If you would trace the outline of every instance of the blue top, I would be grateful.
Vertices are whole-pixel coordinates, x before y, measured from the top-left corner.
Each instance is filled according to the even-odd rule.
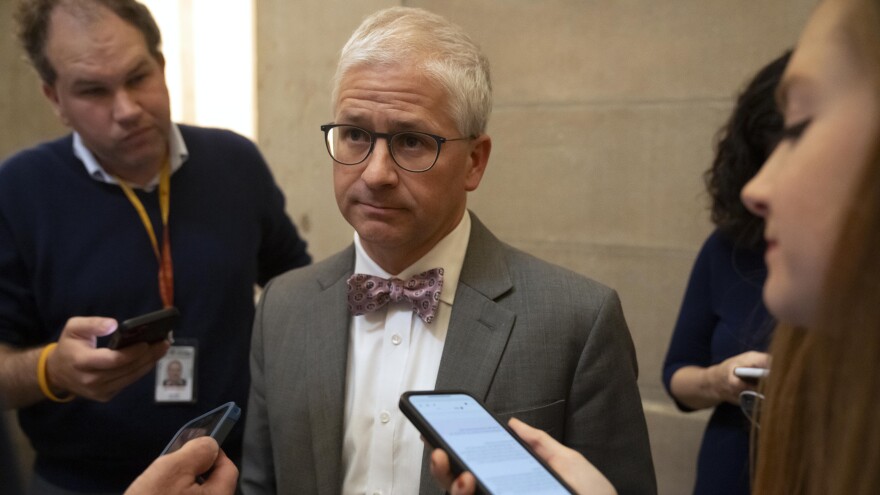
[[[35,471],[53,484],[80,491],[121,491],[156,457],[179,427],[189,420],[229,400],[245,407],[249,386],[248,356],[254,308],[254,286],[282,272],[311,262],[304,243],[284,210],[284,198],[260,153],[251,141],[228,131],[179,126],[190,157],[171,179],[169,230],[174,271],[174,302],[181,314],[174,338],[197,340],[197,403],[157,405],[154,401],[155,373],[151,372],[106,403],[80,399],[61,404],[45,400],[19,411],[19,420],[37,453]],[[106,316],[119,321],[162,308],[157,281],[158,264],[143,224],[120,187],[93,180],[72,151],[71,135],[18,153],[0,167],[0,342],[22,347],[39,346],[56,340],[70,316]],[[160,239],[162,229],[156,192],[137,191]],[[239,458],[243,426],[238,426],[227,439],[223,449],[234,459]]]
[[[672,375],[683,366],[707,367],[721,362],[728,358],[750,350],[766,350],[773,322],[762,302],[762,289],[767,273],[762,250],[758,251],[736,248],[733,243],[716,231],[705,242],[694,265],[663,367],[663,383],[669,393]],[[694,494],[749,494],[748,450],[750,423],[738,406],[724,402],[716,407],[707,426],[700,449]],[[693,410],[675,400],[678,407],[685,412]]]

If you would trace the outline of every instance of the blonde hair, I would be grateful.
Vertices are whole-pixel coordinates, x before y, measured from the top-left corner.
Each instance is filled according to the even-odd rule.
[[[463,136],[475,136],[485,132],[492,104],[492,94],[488,60],[479,48],[461,28],[438,15],[419,8],[393,7],[376,12],[364,20],[342,49],[333,83],[332,102],[336,105],[340,84],[344,78],[352,69],[365,66],[382,67],[415,65],[428,79],[437,84],[448,93],[449,112]]]

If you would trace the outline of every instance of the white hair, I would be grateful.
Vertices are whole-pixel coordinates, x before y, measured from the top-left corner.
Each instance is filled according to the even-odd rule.
[[[364,20],[342,49],[333,83],[332,102],[336,105],[341,82],[352,69],[365,66],[402,66],[414,64],[430,80],[438,84],[449,96],[449,114],[463,136],[475,136],[485,132],[492,104],[492,94],[488,60],[479,48],[461,28],[438,15],[419,8],[393,7],[376,12]]]

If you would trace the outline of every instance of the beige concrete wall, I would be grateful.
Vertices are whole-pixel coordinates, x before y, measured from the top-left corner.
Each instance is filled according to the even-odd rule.
[[[400,4],[428,8],[463,25],[486,51],[492,64],[496,102],[489,128],[495,147],[481,188],[470,199],[470,206],[498,235],[516,246],[614,286],[620,293],[637,348],[641,370],[640,384],[646,409],[661,494],[688,493],[693,480],[693,464],[707,413],[684,415],[676,411],[660,386],[660,369],[691,264],[702,241],[710,231],[701,176],[711,161],[713,136],[729,112],[734,94],[755,70],[794,43],[814,0],[769,0],[760,2],[703,0],[660,2],[641,0],[432,0],[351,2],[335,0],[260,0],[258,8],[258,137],[287,195],[291,214],[302,228],[319,260],[350,242],[351,230],[340,217],[332,197],[330,165],[317,126],[330,120],[329,87],[335,55],[363,15],[381,7]]]
[[[41,93],[39,87],[39,81],[35,73],[26,62],[14,36],[15,31],[12,15],[15,2],[7,0],[0,0],[0,57],[0,127],[0,161],[12,153],[25,146],[33,144],[47,138],[57,136],[64,132]]]
[[[492,63],[496,102],[489,128],[495,147],[484,182],[470,200],[470,206],[503,240],[603,282],[619,290],[639,354],[642,390],[662,494],[688,493],[693,477],[693,460],[707,414],[683,415],[675,411],[659,384],[660,367],[693,257],[710,228],[700,175],[712,157],[712,137],[731,107],[731,97],[753,71],[794,42],[814,0],[767,0],[759,2],[708,0],[651,1],[645,0],[424,0],[420,1],[258,0],[257,7],[258,140],[288,198],[288,210],[306,236],[317,259],[323,258],[350,242],[352,230],[340,217],[332,196],[330,166],[318,126],[330,120],[329,83],[338,50],[363,16],[381,7],[402,4],[429,8],[463,25],[485,49]],[[36,78],[22,60],[11,35],[11,1],[0,1],[0,124],[0,157],[62,131],[39,93]]]

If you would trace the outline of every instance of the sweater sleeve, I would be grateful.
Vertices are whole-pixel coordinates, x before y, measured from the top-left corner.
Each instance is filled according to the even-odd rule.
[[[285,210],[285,196],[275,181],[268,164],[259,149],[250,139],[227,130],[196,128],[189,126],[179,125],[192,156],[186,167],[199,167],[210,170],[199,175],[200,188],[215,188],[235,197],[226,199],[227,204],[247,204],[255,207],[246,211],[256,213],[254,221],[259,222],[258,228],[259,244],[256,255],[257,283],[262,287],[273,277],[292,269],[309,264],[311,259],[305,242]],[[230,181],[236,182],[230,191]]]
[[[662,374],[662,381],[667,391],[674,400],[670,386],[672,377],[676,371],[685,366],[696,366],[705,367],[710,365],[712,356],[711,349],[713,334],[719,319],[712,305],[712,258],[718,246],[717,234],[712,234],[704,244],[694,264],[664,362]],[[693,410],[676,400],[676,404],[681,410],[688,411]]]
[[[22,173],[29,166],[35,152],[29,150],[18,154],[0,165],[0,342],[20,347],[38,343],[35,329],[39,324],[34,294],[31,288],[28,266],[20,254],[31,247],[25,243],[21,231],[31,229],[31,219],[29,214],[24,214],[19,198],[21,194],[29,194],[29,183],[21,184]]]
[[[307,251],[307,244],[300,236],[295,226],[285,211],[285,199],[282,192],[268,171],[267,166],[268,182],[268,190],[266,209],[263,219],[263,232],[259,255],[259,263],[258,282],[262,287],[273,277],[292,269],[307,265],[311,262],[311,257]]]

